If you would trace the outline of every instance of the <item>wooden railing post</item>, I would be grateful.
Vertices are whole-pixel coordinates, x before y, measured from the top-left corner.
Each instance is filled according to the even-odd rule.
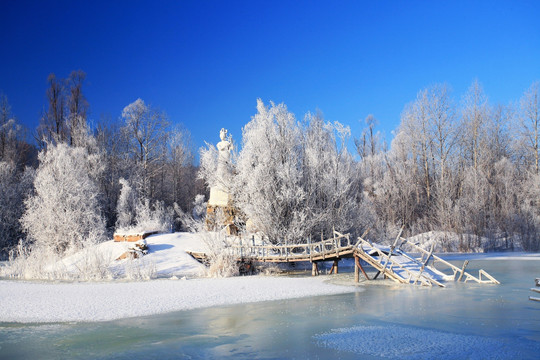
[[[465,272],[465,268],[466,268],[469,262],[468,260],[465,260],[463,265],[460,271],[460,275],[457,281],[459,282],[461,281],[463,277]]]

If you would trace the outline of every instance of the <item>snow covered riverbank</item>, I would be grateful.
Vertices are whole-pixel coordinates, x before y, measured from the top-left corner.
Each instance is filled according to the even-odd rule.
[[[122,318],[141,316],[206,307],[311,296],[336,294],[356,291],[355,287],[333,285],[325,283],[324,277],[314,278],[297,278],[261,276],[226,278],[204,278],[205,267],[187,254],[185,250],[198,251],[205,251],[206,247],[201,234],[177,233],[156,235],[147,238],[148,254],[141,259],[131,260],[112,261],[109,266],[111,273],[121,275],[126,266],[131,267],[151,268],[156,279],[148,281],[135,281],[115,280],[108,282],[32,282],[16,280],[0,280],[0,322],[35,322],[104,321]],[[97,246],[97,250],[107,258],[114,259],[125,252],[130,243],[117,243],[110,241]],[[63,260],[61,265],[68,271],[73,271],[83,259],[83,254],[76,254]]]
[[[103,321],[206,307],[322,295],[330,295],[358,291],[354,286],[341,286],[326,284],[325,277],[305,278],[251,276],[217,279],[171,280],[164,279],[141,282],[75,283],[41,283],[17,281],[0,281],[0,322],[14,322],[29,323],[38,322]]]

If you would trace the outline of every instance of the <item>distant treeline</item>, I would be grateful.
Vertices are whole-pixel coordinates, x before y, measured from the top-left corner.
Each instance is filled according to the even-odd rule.
[[[321,114],[307,114],[299,121],[282,104],[258,105],[258,112],[243,129],[242,145],[233,156],[233,178],[230,185],[237,206],[247,220],[274,243],[300,241],[336,230],[358,234],[368,229],[372,238],[393,238],[403,225],[406,236],[434,230],[455,233],[460,237],[460,250],[521,248],[531,251],[540,250],[540,184],[539,161],[540,102],[539,83],[533,83],[515,104],[492,105],[476,80],[460,99],[453,98],[447,85],[435,85],[420,91],[415,99],[404,107],[399,127],[389,145],[377,130],[377,120],[368,115],[363,133],[351,139],[350,129],[337,122],[326,123]],[[197,194],[207,194],[207,185],[214,185],[217,151],[211,146],[201,150],[201,167],[196,166],[188,129],[172,125],[164,112],[138,99],[124,108],[117,120],[102,118],[90,127],[87,117],[89,106],[83,91],[85,73],[75,70],[66,80],[50,75],[45,108],[38,127],[30,133],[35,141],[28,141],[28,133],[13,116],[6,95],[0,95],[0,249],[4,256],[23,238],[28,243],[37,242],[36,233],[55,232],[53,224],[34,225],[40,221],[40,213],[65,206],[64,214],[79,205],[95,208],[71,220],[75,228],[83,221],[100,218],[108,235],[118,227],[134,226],[141,217],[151,218],[151,211],[167,212],[174,207],[177,215],[204,209]],[[64,188],[80,187],[87,200],[78,199],[75,191],[53,199],[52,193],[60,191],[59,184]],[[357,153],[351,153],[347,144],[352,140]],[[181,229],[181,222],[169,222],[173,228]],[[54,246],[66,248],[72,245],[60,242]],[[91,225],[80,227],[90,234]],[[89,202],[90,193],[97,195]]]

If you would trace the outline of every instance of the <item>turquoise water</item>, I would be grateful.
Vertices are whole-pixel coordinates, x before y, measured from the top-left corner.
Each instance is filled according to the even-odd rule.
[[[349,294],[219,307],[99,323],[28,324],[24,325],[0,323],[0,359],[131,359],[135,358],[156,359],[279,359],[283,358],[340,359],[373,359],[388,358],[433,359],[449,358],[496,359],[540,359],[540,303],[528,300],[536,277],[540,277],[540,260],[472,260],[468,270],[483,268],[501,281],[502,285],[451,284],[446,288],[425,288],[400,285],[378,280],[362,287],[365,291]],[[333,282],[352,284],[352,274],[344,273],[331,277]]]

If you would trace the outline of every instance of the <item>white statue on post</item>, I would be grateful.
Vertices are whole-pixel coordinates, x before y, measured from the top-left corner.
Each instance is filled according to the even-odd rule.
[[[220,132],[220,137],[221,141],[217,144],[218,154],[218,162],[216,172],[216,184],[210,188],[210,198],[208,202],[208,206],[226,206],[230,205],[230,186],[232,175],[232,167],[230,161],[230,153],[233,149],[233,145],[230,137],[227,137],[227,129],[222,128]]]

